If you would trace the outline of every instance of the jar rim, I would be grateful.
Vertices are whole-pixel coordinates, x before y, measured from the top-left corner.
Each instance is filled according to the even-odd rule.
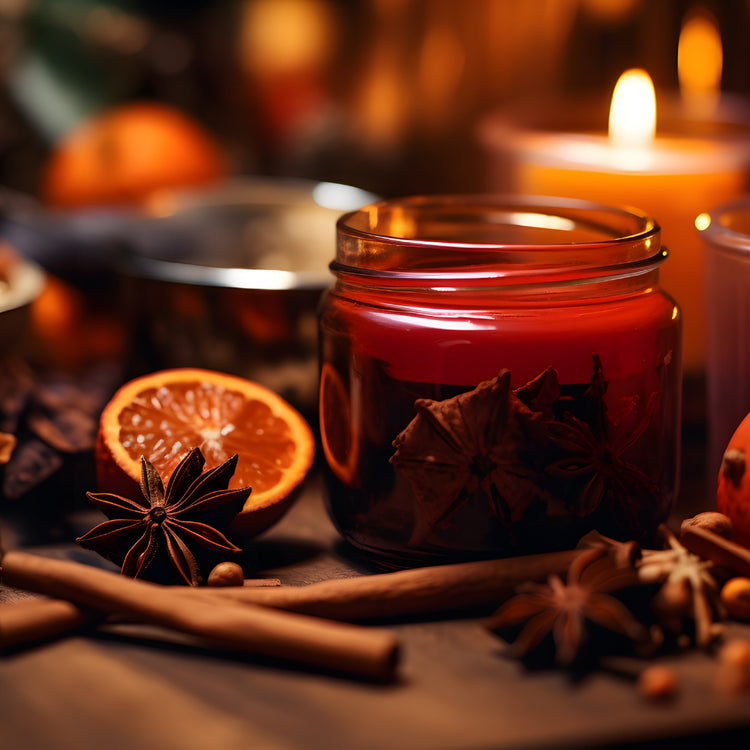
[[[651,216],[637,208],[613,207],[589,201],[559,197],[477,193],[420,195],[381,200],[342,215],[337,222],[337,256],[330,266],[333,273],[403,278],[448,278],[527,277],[562,269],[584,275],[622,273],[641,273],[661,263],[666,257],[666,250],[661,247],[659,225]],[[503,231],[521,234],[520,241],[497,241]],[[410,251],[414,259],[405,263],[403,254],[396,258],[398,248]],[[419,250],[435,252],[435,256],[414,254]]]
[[[726,250],[742,254],[750,254],[750,195],[745,195],[722,204],[696,217],[696,230],[705,242]],[[744,230],[737,227],[743,226]]]

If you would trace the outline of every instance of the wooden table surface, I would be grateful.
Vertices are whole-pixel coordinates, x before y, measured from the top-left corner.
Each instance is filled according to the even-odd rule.
[[[433,750],[628,746],[634,744],[686,747],[685,739],[712,733],[711,742],[722,740],[722,747],[745,747],[750,736],[750,693],[732,699],[716,690],[716,660],[709,654],[697,652],[661,659],[678,671],[680,690],[675,700],[665,704],[647,703],[629,679],[601,670],[575,683],[561,671],[526,672],[520,664],[502,655],[502,644],[472,619],[387,623],[403,644],[397,680],[390,684],[375,684],[262,659],[208,652],[156,629],[121,625],[91,634],[71,636],[31,648],[0,654],[0,749],[42,748],[46,750],[258,749],[317,748]],[[297,585],[328,578],[357,575],[369,572],[342,545],[325,513],[320,482],[313,476],[296,505],[278,525],[255,542],[249,552],[260,576],[278,576],[284,584]],[[44,554],[98,562],[69,543],[34,548]],[[12,598],[17,592],[0,589],[0,596]],[[737,631],[749,636],[748,627],[733,626]],[[77,521],[88,528],[85,514]]]

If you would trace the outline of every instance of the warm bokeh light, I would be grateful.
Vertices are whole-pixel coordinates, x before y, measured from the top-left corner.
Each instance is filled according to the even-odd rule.
[[[722,44],[716,20],[708,11],[698,10],[690,14],[683,24],[680,36],[678,51],[678,74],[683,101],[695,114],[706,116],[712,114],[718,103],[720,91],[723,61]]]
[[[335,20],[330,6],[320,0],[252,0],[244,4],[240,33],[241,53],[244,64],[249,71],[279,73],[320,66],[329,56],[333,47]]]
[[[709,227],[711,223],[711,219],[709,213],[701,213],[696,217],[695,222],[695,226],[699,231],[703,231]]]
[[[448,119],[451,108],[455,106],[455,97],[459,89],[464,68],[466,55],[460,40],[454,29],[450,28],[447,23],[439,22],[426,29],[419,57],[418,78],[423,118],[427,126],[435,126]]]
[[[609,119],[609,137],[613,145],[625,149],[644,149],[654,140],[656,127],[656,101],[654,87],[650,76],[642,69],[630,69],[620,76],[613,93]]]
[[[613,25],[623,22],[633,11],[638,4],[639,0],[581,0],[581,6],[582,10],[600,22]]]

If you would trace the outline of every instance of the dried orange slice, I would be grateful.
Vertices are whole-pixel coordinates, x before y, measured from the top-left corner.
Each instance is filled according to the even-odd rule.
[[[180,460],[192,447],[200,447],[206,459],[206,470],[219,465],[236,453],[240,459],[229,487],[250,486],[252,491],[243,509],[232,524],[230,530],[252,535],[261,532],[277,521],[291,504],[294,491],[312,467],[315,449],[314,437],[308,423],[288,402],[267,388],[248,380],[218,372],[193,368],[161,370],[132,380],[116,392],[101,414],[96,451],[97,481],[99,491],[125,495],[140,492],[141,454],[148,458],[166,481]]]
[[[335,476],[347,485],[352,485],[355,476],[358,459],[358,443],[352,415],[352,403],[339,373],[330,363],[324,362],[321,371],[319,393],[319,417],[322,449],[329,467]]]

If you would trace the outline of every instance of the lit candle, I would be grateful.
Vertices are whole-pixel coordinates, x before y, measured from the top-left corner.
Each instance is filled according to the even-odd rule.
[[[672,255],[660,271],[663,288],[674,297],[682,309],[684,339],[683,360],[686,371],[701,372],[705,365],[705,339],[703,269],[703,249],[694,227],[695,217],[709,207],[736,197],[746,189],[750,138],[743,133],[742,137],[730,137],[714,115],[707,124],[706,111],[712,101],[705,78],[690,88],[692,70],[698,77],[707,67],[698,60],[698,64],[681,66],[680,74],[683,90],[692,94],[681,105],[680,122],[670,128],[670,135],[656,135],[656,104],[653,86],[644,71],[630,71],[618,81],[610,112],[610,133],[552,131],[543,129],[498,128],[496,121],[484,130],[491,148],[502,148],[512,163],[513,189],[522,193],[580,198],[612,205],[636,206],[652,215],[662,227],[664,243]],[[695,26],[686,38],[695,42]],[[695,119],[700,106],[702,122]]]

